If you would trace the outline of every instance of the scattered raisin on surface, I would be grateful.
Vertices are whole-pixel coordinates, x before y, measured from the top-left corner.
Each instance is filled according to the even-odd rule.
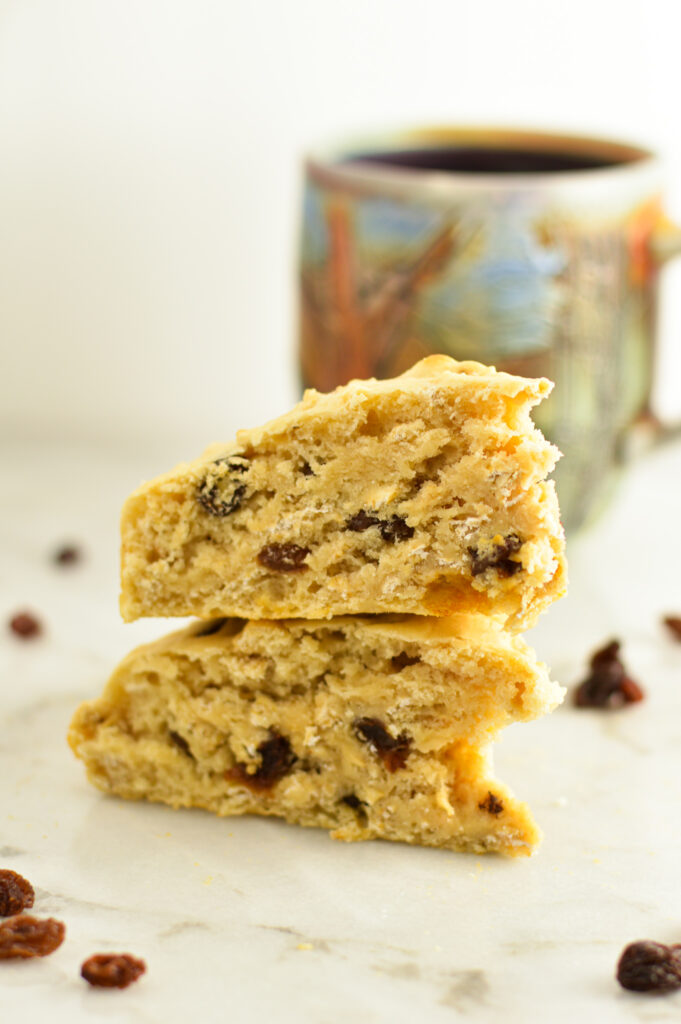
[[[353,727],[356,734],[361,741],[371,744],[389,772],[394,772],[405,767],[410,752],[411,740],[407,734],[403,732],[395,739],[379,719],[367,717],[355,719]]]
[[[313,470],[308,461],[304,461],[301,467],[301,473],[306,476],[315,475]]]
[[[228,620],[225,618],[219,618],[207,622],[195,631],[193,635],[194,638],[210,636],[219,632]]]
[[[260,759],[260,764],[255,772],[249,772],[248,766],[238,762],[225,774],[228,778],[241,783],[257,792],[269,790],[287,774],[293,766],[297,759],[287,738],[271,730],[269,738],[260,743],[257,749]]]
[[[98,987],[124,989],[146,972],[146,961],[134,957],[129,954],[96,954],[87,959],[81,966],[81,976],[93,986]]]
[[[483,801],[479,802],[478,808],[488,813],[496,816],[503,811],[503,802],[490,791],[489,790],[487,795]]]
[[[522,568],[521,562],[511,559],[510,556],[518,552],[522,546],[523,542],[517,534],[511,533],[500,542],[492,544],[491,549],[482,554],[476,547],[469,547],[468,552],[471,557],[471,571],[473,576],[478,576],[490,568],[496,569],[501,576],[512,576]]]
[[[210,515],[221,518],[225,517],[239,508],[246,493],[246,485],[239,477],[249,469],[249,461],[241,456],[232,456],[214,461],[213,467],[218,467],[217,477],[214,469],[209,472],[205,480],[200,484],[197,495],[199,503]]]
[[[9,627],[15,635],[24,639],[30,639],[39,636],[42,632],[42,626],[39,620],[30,612],[20,612],[13,616],[9,623]]]
[[[608,709],[618,709],[629,703],[637,702],[643,699],[644,693],[637,683],[629,676],[619,656],[620,642],[613,640],[595,653],[590,660],[590,674],[575,690],[574,701],[578,707],[586,707]]]
[[[0,959],[29,958],[49,955],[61,945],[65,935],[65,927],[63,923],[52,918],[39,919],[27,914],[22,914],[9,918],[0,924]]]
[[[681,641],[681,616],[670,615],[663,618],[663,622],[664,624],[675,639]]]
[[[656,942],[644,940],[629,944],[621,954],[617,967],[616,977],[622,987],[631,991],[646,992],[667,992],[681,987],[681,946],[677,945],[669,946]]]
[[[61,566],[70,566],[79,562],[82,557],[81,549],[74,545],[70,544],[61,546],[54,552],[53,559],[54,563]]]
[[[193,758],[189,744],[185,738],[173,730],[169,730],[168,734],[171,741],[183,754]]]
[[[35,895],[33,888],[28,880],[19,874],[9,869],[1,869],[0,874],[0,918],[19,914],[33,906]]]
[[[421,660],[419,656],[412,656],[402,651],[401,653],[391,658],[391,667],[397,672],[409,666],[420,663]]]
[[[257,557],[259,564],[268,569],[281,572],[305,571],[308,567],[305,563],[305,559],[310,552],[309,548],[290,543],[272,543],[262,548]]]

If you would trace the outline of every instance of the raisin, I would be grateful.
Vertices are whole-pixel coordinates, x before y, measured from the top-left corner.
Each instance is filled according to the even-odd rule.
[[[255,772],[250,772],[247,765],[238,762],[226,773],[226,777],[243,784],[255,791],[265,791],[270,789],[290,771],[297,759],[287,738],[271,730],[269,739],[263,741],[257,748],[257,752],[260,756],[260,764]]]
[[[414,535],[415,529],[407,524],[404,518],[397,515],[393,515],[390,521],[380,523],[380,532],[383,540],[390,544],[410,539]]]
[[[346,529],[356,532],[363,532],[373,526],[379,525],[382,521],[377,516],[369,514],[363,510],[361,510],[346,521]]]
[[[613,640],[595,653],[590,660],[590,673],[575,691],[574,702],[579,707],[586,707],[608,709],[618,709],[629,703],[637,702],[643,699],[644,693],[637,683],[628,675],[619,655],[620,645],[619,641]]]
[[[24,639],[29,639],[39,636],[42,632],[42,626],[39,620],[32,614],[28,612],[20,612],[13,616],[9,623],[9,627],[15,635]]]
[[[203,625],[199,627],[193,635],[193,638],[209,636],[218,633],[227,622],[227,618],[219,618],[207,622]]]
[[[359,823],[366,826],[367,820],[367,814],[366,809],[368,805],[365,801],[360,800],[353,792],[340,798],[340,803],[345,805],[352,809],[355,813]]]
[[[0,924],[0,959],[29,958],[49,955],[62,944],[65,934],[65,927],[63,923],[52,918],[39,919],[24,913],[10,918]]]
[[[34,903],[35,894],[33,888],[26,878],[11,870],[3,869],[0,873],[0,916],[4,917],[19,914],[23,911],[32,907]]]
[[[259,564],[268,569],[283,572],[289,572],[302,571],[308,568],[304,560],[310,552],[309,548],[290,543],[272,543],[262,548],[257,557]]]
[[[681,641],[681,616],[664,616],[663,622],[675,639]]]
[[[122,989],[127,987],[146,972],[146,963],[142,960],[134,957],[129,954],[95,954],[88,959],[81,965],[81,976],[94,987],[116,988]]]
[[[396,739],[389,733],[381,721],[375,718],[364,717],[357,719],[353,722],[353,727],[358,738],[362,741],[370,744],[383,762],[388,771],[392,773],[405,767],[410,751],[411,739],[404,731]]]
[[[245,483],[239,479],[240,475],[248,471],[249,465],[248,460],[240,456],[232,456],[227,458],[216,460],[198,489],[198,501],[210,515],[218,517],[225,517],[238,509],[241,505],[247,489]]]
[[[478,804],[479,809],[486,811],[488,813],[496,816],[503,811],[503,802],[490,791],[489,790],[486,798]]]
[[[490,550],[482,554],[476,547],[469,547],[468,552],[471,558],[471,572],[473,576],[479,575],[491,568],[496,569],[500,576],[512,576],[522,568],[522,564],[518,561],[511,559],[510,555],[517,553],[522,546],[523,542],[517,534],[513,533],[504,538],[495,539]]]
[[[397,672],[409,666],[420,663],[421,659],[417,656],[411,656],[405,652],[401,652],[401,653],[391,658],[391,667]]]
[[[360,800],[354,793],[352,793],[342,797],[339,801],[354,810],[360,810],[363,806],[367,806],[365,802]]]
[[[315,475],[313,470],[308,462],[304,461],[301,467],[301,473],[306,476]]]
[[[681,987],[681,945],[669,946],[651,941],[638,941],[628,945],[621,954],[617,967],[616,977],[622,987],[629,990],[641,992],[667,992]]]
[[[378,526],[382,539],[388,543],[393,543],[411,538],[414,534],[415,530],[407,524],[404,518],[394,514],[390,520],[382,520],[376,515],[360,510],[346,521],[346,528],[354,532],[363,532],[373,526]]]
[[[189,744],[185,738],[173,730],[169,730],[169,737],[173,744],[184,754],[190,757],[193,757]]]
[[[81,560],[82,554],[80,549],[75,545],[63,545],[54,552],[53,559],[54,563],[61,566],[70,566],[75,564]]]

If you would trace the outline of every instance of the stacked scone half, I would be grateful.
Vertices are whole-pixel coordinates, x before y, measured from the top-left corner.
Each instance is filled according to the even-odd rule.
[[[355,381],[327,395],[312,391],[287,415],[207,450],[202,457],[144,485],[126,501],[122,523],[122,614],[128,621],[144,616],[198,616],[196,624],[131,653],[116,670],[101,698],[77,710],[69,739],[96,786],[124,797],[206,808],[221,815],[256,813],[332,830],[333,837],[352,840],[377,837],[456,849],[524,854],[536,847],[539,833],[527,808],[491,775],[490,742],[504,725],[538,717],[556,707],[564,694],[517,632],[528,627],[565,588],[564,540],[553,483],[547,480],[558,454],[531,422],[530,409],[550,392],[550,382],[516,377],[476,364],[435,355],[392,381]]]

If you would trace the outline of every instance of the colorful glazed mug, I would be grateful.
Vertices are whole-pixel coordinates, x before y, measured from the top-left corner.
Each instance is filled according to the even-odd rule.
[[[654,365],[658,270],[665,259],[681,250],[681,233],[665,219],[661,200],[662,174],[659,160],[649,151],[633,145],[590,138],[514,130],[445,128],[418,131],[357,145],[307,161],[300,276],[300,361],[304,385],[326,391],[354,377],[393,377],[429,353],[444,352],[458,359],[475,359],[518,374],[549,377],[557,384],[550,399],[535,412],[536,423],[564,454],[555,473],[564,521],[568,529],[582,525],[604,505],[634,426],[641,423],[652,436],[665,434],[650,407]]]

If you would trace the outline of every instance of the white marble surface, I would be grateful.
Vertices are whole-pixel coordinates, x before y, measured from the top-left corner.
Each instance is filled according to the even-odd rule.
[[[90,788],[64,741],[67,723],[78,701],[98,693],[115,661],[133,645],[164,632],[164,622],[121,625],[117,612],[117,517],[122,499],[141,477],[169,465],[148,453],[124,454],[99,450],[4,446],[0,482],[3,517],[0,570],[0,865],[23,872],[38,888],[35,912],[64,919],[68,937],[58,952],[42,961],[0,964],[1,1020],[58,1024],[111,1020],[145,1024],[184,1022],[392,1022],[609,1022],[678,1020],[681,994],[656,999],[623,993],[612,978],[622,945],[636,937],[681,942],[680,834],[681,830],[681,646],[668,638],[658,622],[662,612],[681,611],[681,446],[658,452],[631,469],[608,516],[571,546],[571,595],[553,608],[531,638],[558,678],[569,685],[580,678],[588,652],[613,636],[623,639],[626,663],[649,693],[646,702],[615,713],[575,711],[568,703],[547,720],[511,728],[498,746],[497,773],[531,804],[546,834],[541,850],[532,860],[510,861],[383,844],[335,844],[326,834],[256,819],[230,820],[106,798]],[[82,958],[105,950],[129,951],[148,960],[148,975],[126,992],[91,991],[78,977]],[[35,610],[47,625],[44,638],[21,643],[3,625],[22,606]],[[61,570],[49,563],[52,548],[70,539],[88,551],[83,564]]]

